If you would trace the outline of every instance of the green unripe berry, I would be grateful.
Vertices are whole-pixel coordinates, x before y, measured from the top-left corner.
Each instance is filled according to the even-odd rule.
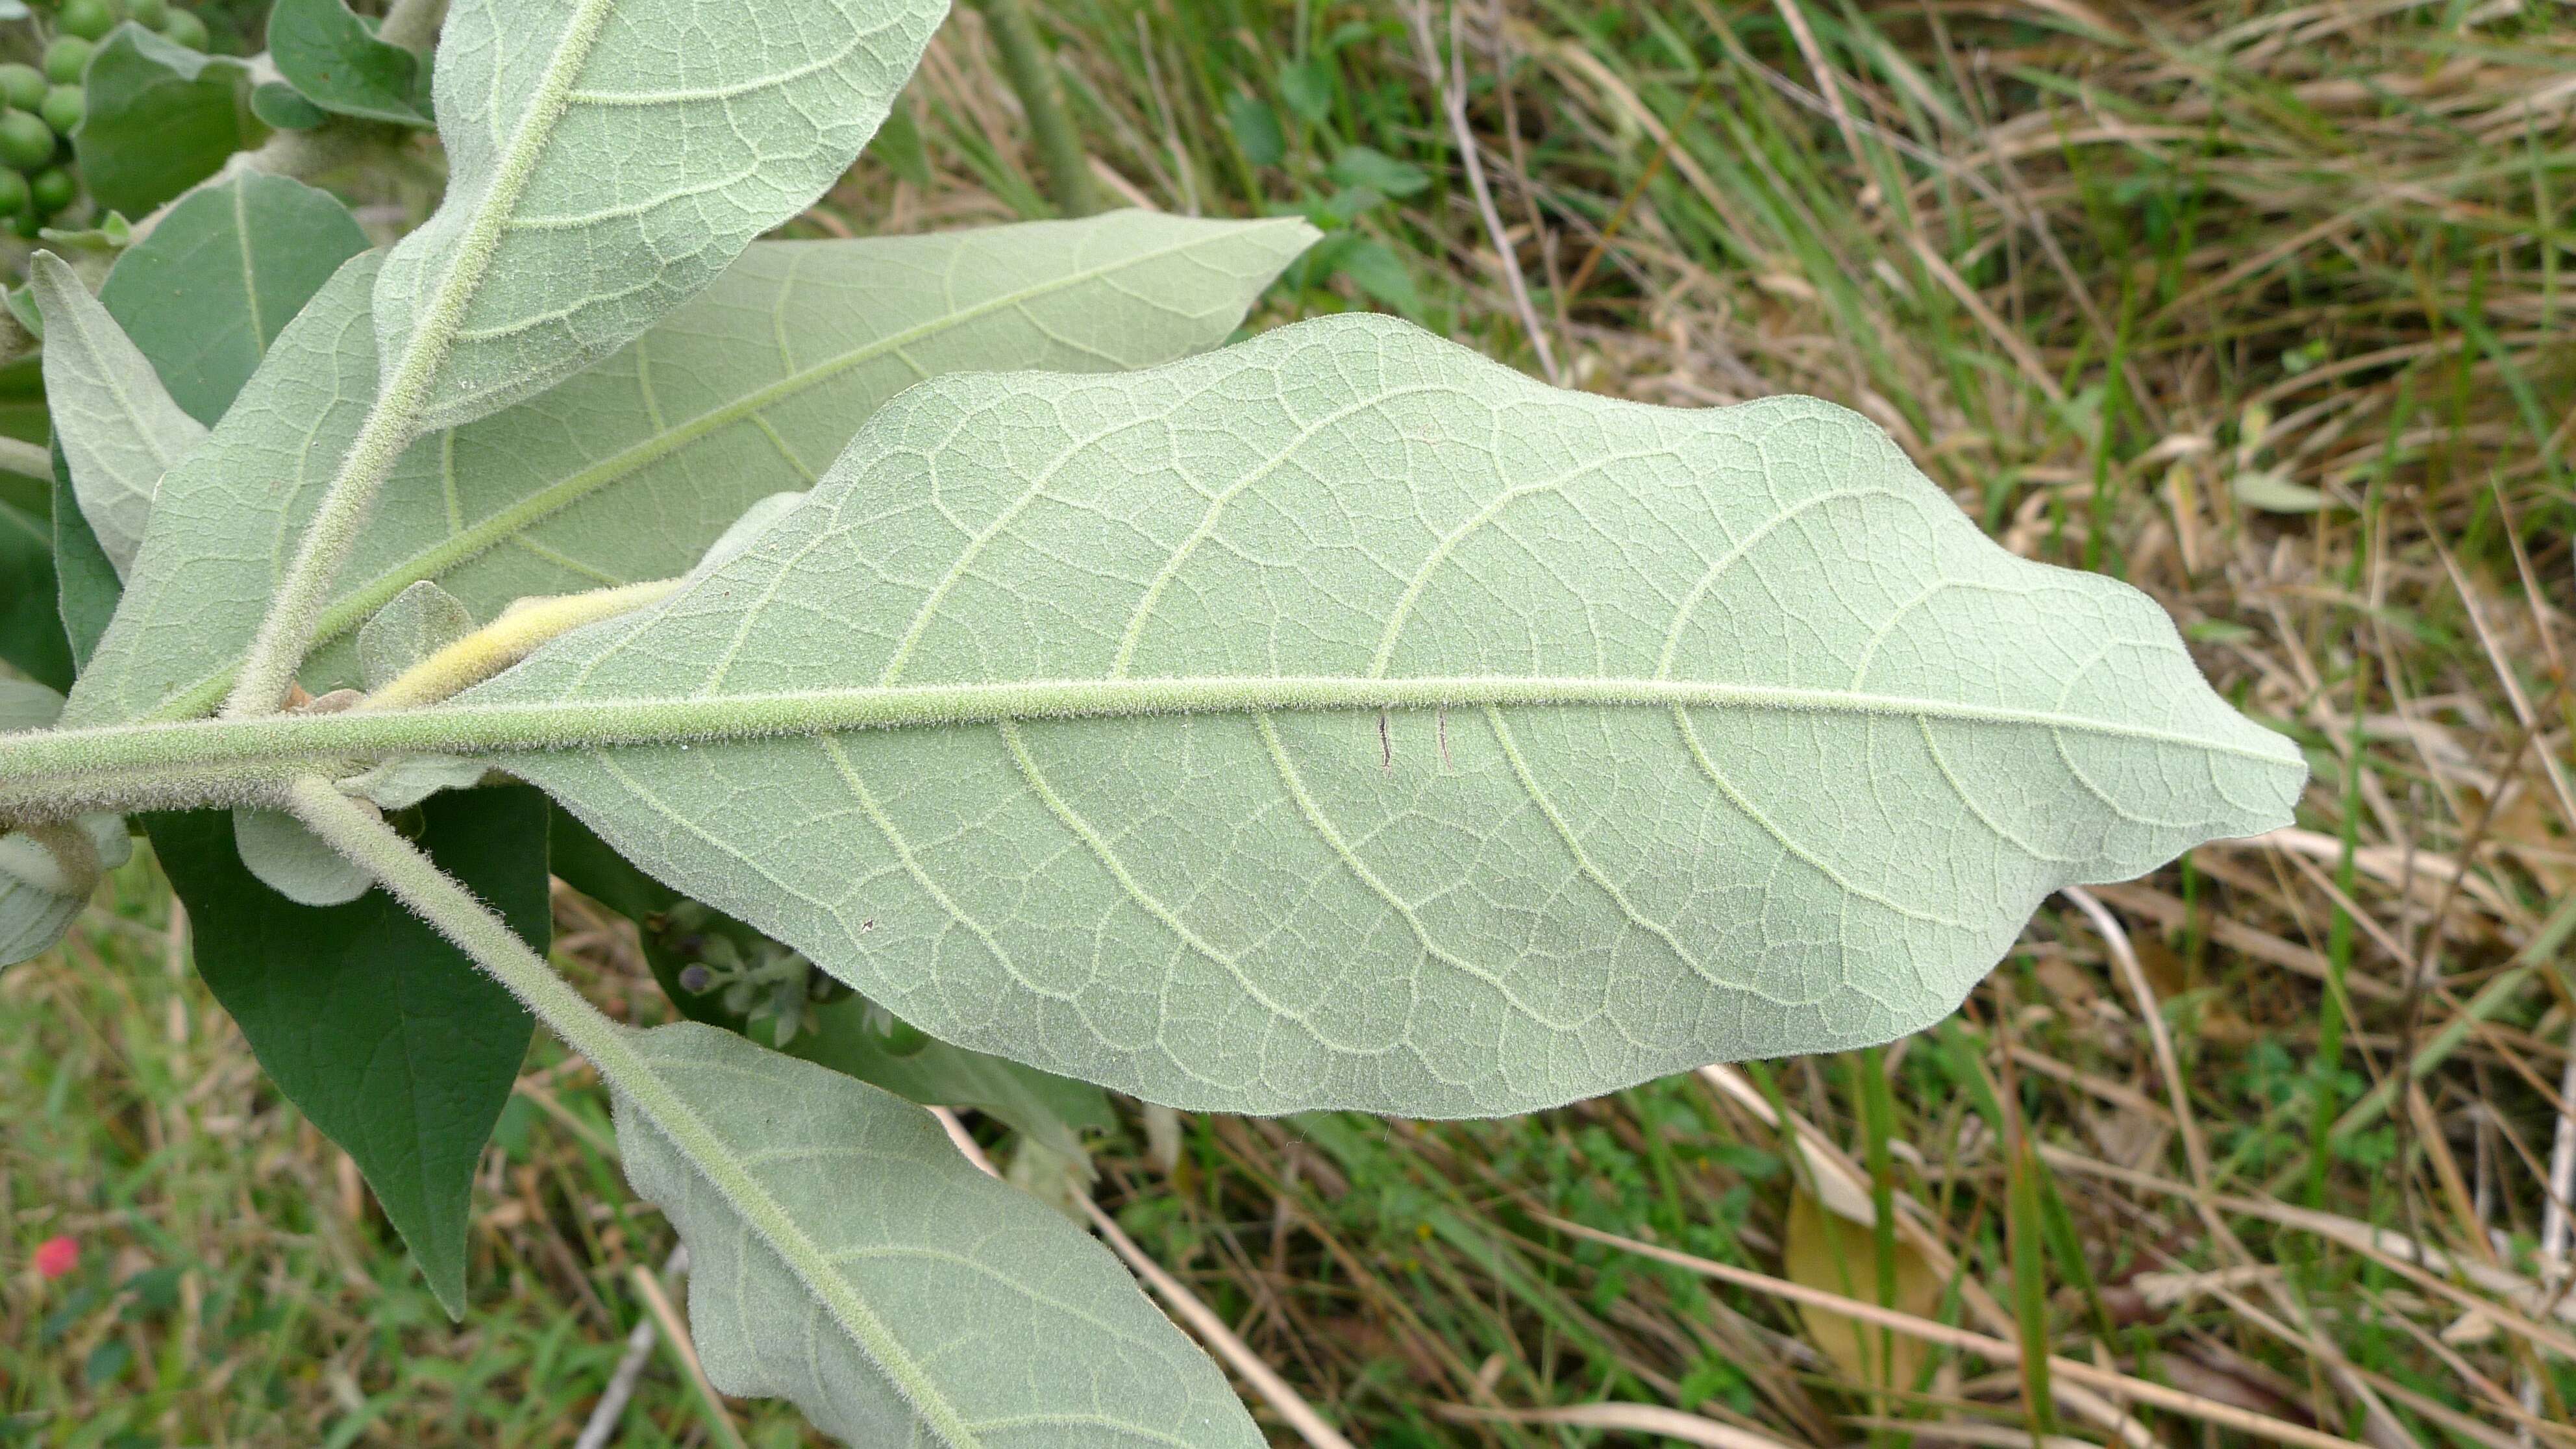
[[[45,218],[32,208],[14,214],[9,223],[11,230],[19,237],[32,240],[37,239],[47,223]]]
[[[149,28],[160,29],[171,10],[166,0],[128,0],[126,8],[128,18]]]
[[[47,93],[49,81],[37,68],[20,62],[0,63],[0,102],[23,110],[35,110],[41,105]]]
[[[210,42],[210,34],[204,22],[193,14],[185,11],[172,10],[158,29],[168,39],[188,49],[205,51]]]
[[[53,82],[64,84],[79,83],[94,48],[89,41],[70,35],[61,35],[49,44],[44,55],[43,70]]]
[[[85,92],[82,87],[65,85],[51,88],[44,97],[39,112],[48,126],[61,135],[68,137],[85,115]]]
[[[39,213],[50,216],[70,206],[78,195],[78,184],[68,170],[55,166],[38,174],[30,182],[31,197]]]
[[[94,41],[106,35],[117,24],[117,15],[105,0],[64,0],[57,18],[57,27],[63,34]]]
[[[31,191],[26,178],[19,171],[0,169],[0,215],[16,215],[25,213],[31,204]]]
[[[30,170],[44,165],[52,159],[58,141],[52,128],[38,116],[25,111],[11,109],[0,112],[0,162],[19,170]]]

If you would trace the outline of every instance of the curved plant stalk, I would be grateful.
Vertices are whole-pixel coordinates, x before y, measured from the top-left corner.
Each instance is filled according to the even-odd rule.
[[[377,881],[509,989],[538,1019],[601,1072],[602,1077],[690,1163],[767,1246],[789,1264],[842,1330],[857,1342],[946,1445],[970,1446],[980,1442],[974,1429],[889,1329],[729,1146],[637,1049],[635,1032],[607,1018],[565,982],[501,920],[400,835],[318,776],[302,776],[285,786],[283,803],[314,833],[369,872]]]

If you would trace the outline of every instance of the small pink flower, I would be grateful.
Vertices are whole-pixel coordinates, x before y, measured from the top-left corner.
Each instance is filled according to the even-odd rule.
[[[69,1235],[57,1235],[41,1243],[34,1252],[33,1262],[39,1274],[47,1280],[58,1280],[71,1273],[78,1263],[80,1251],[77,1241]]]

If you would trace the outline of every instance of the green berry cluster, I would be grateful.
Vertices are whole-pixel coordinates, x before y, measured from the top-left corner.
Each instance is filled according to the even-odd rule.
[[[45,40],[40,67],[17,61],[0,62],[0,216],[21,235],[31,237],[79,198],[79,184],[69,166],[71,133],[85,114],[84,74],[96,43],[123,21],[133,21],[188,49],[205,50],[210,36],[203,20],[165,0],[59,0],[50,17],[35,21]]]

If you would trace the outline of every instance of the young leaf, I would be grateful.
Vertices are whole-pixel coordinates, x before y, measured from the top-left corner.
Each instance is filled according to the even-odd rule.
[[[86,112],[73,137],[79,172],[100,207],[140,218],[219,169],[232,154],[260,143],[266,130],[251,112],[252,72],[242,60],[204,55],[129,22],[101,40],[85,71]]]
[[[84,815],[73,821],[26,827],[0,836],[0,968],[34,957],[60,940],[87,902],[103,872],[120,867],[131,855],[131,842],[124,819],[110,812]]]
[[[364,871],[334,852],[292,816],[281,811],[243,806],[233,809],[234,845],[246,869],[262,883],[295,904],[312,908],[344,905],[364,895],[373,883]]]
[[[797,214],[852,164],[908,76],[945,10],[945,0],[840,0],[787,7],[709,7],[696,0],[463,0],[445,20],[435,85],[439,130],[449,158],[449,191],[437,213],[395,247],[376,286],[374,316],[389,391],[426,429],[458,426],[542,391],[632,340],[730,266],[750,239]]]
[[[1264,1442],[1215,1366],[1157,1311],[1107,1251],[1055,1213],[966,1163],[927,1112],[848,1077],[768,1051],[725,1031],[688,1022],[633,1037],[636,1052],[712,1141],[678,1144],[628,1097],[617,1099],[617,1138],[631,1184],[665,1211],[691,1250],[690,1320],[709,1378],[727,1394],[790,1397],[823,1430],[852,1445],[931,1444],[958,1449],[1028,1444],[1067,1449],[1158,1444],[1201,1449],[1258,1449]],[[762,1191],[751,1201],[718,1186],[703,1164],[711,1154]]]
[[[157,854],[191,916],[195,965],[282,1093],[353,1158],[450,1313],[463,1310],[470,1182],[483,1145],[508,1098],[530,1037],[531,1020],[509,993],[383,891],[326,910],[288,906],[250,875],[236,854],[232,817],[222,810],[145,816]],[[443,794],[422,806],[421,846],[541,951],[550,931],[545,868],[546,802],[524,786]]]
[[[356,647],[364,689],[379,690],[402,673],[445,646],[472,633],[476,623],[470,610],[436,584],[425,580],[406,588],[360,629]]]
[[[682,574],[759,497],[807,487],[871,410],[922,376],[969,369],[1101,369],[1149,366],[1222,341],[1268,281],[1314,236],[1297,221],[1221,222],[1130,213],[916,238],[755,245],[718,283],[624,351],[528,404],[412,447],[334,590],[304,682],[317,693],[359,681],[350,634],[415,581],[434,579],[485,619],[516,598]],[[76,723],[200,713],[221,697],[321,491],[374,394],[377,358],[364,313],[366,280],[353,274],[300,316],[203,457],[162,484],[163,539],[147,544],[118,635],[89,670],[70,712]]]
[[[343,115],[415,126],[430,125],[421,92],[422,60],[412,52],[378,39],[373,29],[338,0],[279,0],[271,10],[266,30],[270,57],[295,91],[321,109]]]
[[[103,872],[121,867],[132,854],[126,822],[115,814],[97,812],[66,823],[50,823],[0,833],[0,968],[31,958],[58,942],[87,902]],[[0,680],[0,734],[47,728],[59,717],[64,701],[59,691],[28,681]]]
[[[44,365],[49,407],[82,514],[120,578],[128,571],[148,521],[153,495],[163,475],[206,440],[208,428],[179,408],[148,361],[66,263],[50,252],[38,252],[30,260],[30,284],[46,323]]]
[[[1338,1105],[1430,1117],[1540,1108],[1722,1058],[1816,1052],[1887,1040],[1947,1013],[2059,884],[2129,878],[2203,839],[2282,824],[2306,772],[2292,744],[2240,717],[2205,685],[2165,615],[2123,584],[2019,560],[1991,543],[1865,419],[1807,398],[1680,412],[1548,389],[1400,322],[1348,315],[1290,327],[1207,357],[1123,377],[950,377],[921,384],[876,414],[822,484],[739,557],[655,607],[565,636],[454,703],[443,729],[489,739],[480,717],[556,747],[510,759],[629,857],[694,897],[744,918],[934,1035],[1175,1105],[1259,1113]]]

